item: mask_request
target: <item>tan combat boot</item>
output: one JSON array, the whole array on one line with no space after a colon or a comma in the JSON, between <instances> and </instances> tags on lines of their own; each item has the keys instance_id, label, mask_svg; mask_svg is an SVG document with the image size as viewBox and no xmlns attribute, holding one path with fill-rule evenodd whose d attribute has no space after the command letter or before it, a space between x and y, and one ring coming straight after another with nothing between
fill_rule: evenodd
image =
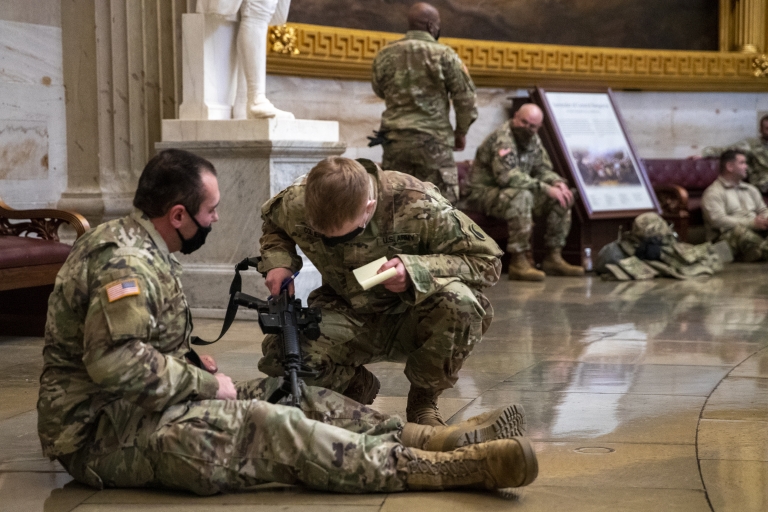
<instances>
[{"instance_id":1,"label":"tan combat boot","mask_svg":"<svg viewBox=\"0 0 768 512\"><path fill-rule=\"evenodd\" d=\"M547 275L558 276L584 276L585 272L584 268L580 266L569 265L562 257L561 250L559 249L551 249L545 258L542 263L542 268Z\"/></svg>"},{"instance_id":2,"label":"tan combat boot","mask_svg":"<svg viewBox=\"0 0 768 512\"><path fill-rule=\"evenodd\" d=\"M376 376L363 366L358 366L353 377L350 381L343 395L364 405L368 405L372 404L380 389L380 383Z\"/></svg>"},{"instance_id":3,"label":"tan combat boot","mask_svg":"<svg viewBox=\"0 0 768 512\"><path fill-rule=\"evenodd\" d=\"M428 425L421 425L413 423L406 423L403 429L401 437L402 443L406 446L428 451L450 451L463 446L526 435L526 423L523 405L511 405L476 416L455 425L433 427Z\"/></svg>"},{"instance_id":4,"label":"tan combat boot","mask_svg":"<svg viewBox=\"0 0 768 512\"><path fill-rule=\"evenodd\" d=\"M446 426L437 407L437 401L440 391L418 388L411 385L408 396L406 410L406 416L407 422L416 423L421 425L440 426Z\"/></svg>"},{"instance_id":5,"label":"tan combat boot","mask_svg":"<svg viewBox=\"0 0 768 512\"><path fill-rule=\"evenodd\" d=\"M405 474L406 484L409 490L435 491L459 488L482 489L491 490L510 487L520 487L532 483L538 475L538 465L535 453L529 441L521 436L510 439L496 440L485 443L466 446L450 452L431 452L414 449L404 449L397 457L397 471Z\"/></svg>"},{"instance_id":6,"label":"tan combat boot","mask_svg":"<svg viewBox=\"0 0 768 512\"><path fill-rule=\"evenodd\" d=\"M545 279L545 273L534 268L530 264L524 252L510 252L511 257L508 269L508 276L510 280L535 281L541 281Z\"/></svg>"}]
</instances>

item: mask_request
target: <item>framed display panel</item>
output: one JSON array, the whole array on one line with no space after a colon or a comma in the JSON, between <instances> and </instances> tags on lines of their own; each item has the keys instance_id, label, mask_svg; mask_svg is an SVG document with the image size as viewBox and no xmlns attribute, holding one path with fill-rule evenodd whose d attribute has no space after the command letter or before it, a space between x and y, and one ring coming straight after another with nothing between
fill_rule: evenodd
<instances>
[{"instance_id":1,"label":"framed display panel","mask_svg":"<svg viewBox=\"0 0 768 512\"><path fill-rule=\"evenodd\" d=\"M649 211L660 213L660 208L641 160L637 157L614 102L610 90L582 92L536 88L532 98L544 111L544 125L540 135L558 170L578 188L580 199L578 203L582 214L588 219L631 218Z\"/></svg>"}]
</instances>

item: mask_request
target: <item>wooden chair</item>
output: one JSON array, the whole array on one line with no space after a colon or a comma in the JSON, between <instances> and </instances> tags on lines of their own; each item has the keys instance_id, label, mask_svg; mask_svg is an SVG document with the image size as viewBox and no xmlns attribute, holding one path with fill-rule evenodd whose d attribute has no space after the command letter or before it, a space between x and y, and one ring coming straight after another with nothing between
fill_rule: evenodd
<instances>
[{"instance_id":1,"label":"wooden chair","mask_svg":"<svg viewBox=\"0 0 768 512\"><path fill-rule=\"evenodd\" d=\"M38 336L43 334L47 307L47 299L52 290L56 275L69 254L71 246L60 242L58 232L62 224L67 223L73 227L78 238L90 228L88 221L79 214L58 209L15 210L0 200L0 335L33 335Z\"/></svg>"}]
</instances>

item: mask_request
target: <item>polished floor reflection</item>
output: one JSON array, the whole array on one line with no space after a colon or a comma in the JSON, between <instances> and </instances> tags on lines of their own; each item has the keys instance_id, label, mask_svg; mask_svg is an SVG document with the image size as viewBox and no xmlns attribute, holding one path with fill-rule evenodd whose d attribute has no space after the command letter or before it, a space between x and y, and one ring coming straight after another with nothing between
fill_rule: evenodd
<instances>
[{"instance_id":1,"label":"polished floor reflection","mask_svg":"<svg viewBox=\"0 0 768 512\"><path fill-rule=\"evenodd\" d=\"M523 491L504 493L420 493L350 496L315 493L294 487L268 486L255 492L202 498L171 492L139 490L107 490L99 492L75 483L58 465L41 458L37 437L35 405L42 339L0 337L3 365L0 375L0 511L200 510L335 511L471 510L590 511L603 510L768 511L768 266L737 264L715 277L688 281L604 282L595 278L549 278L540 284L503 281L489 291L496 312L493 326L468 359L457 385L440 397L441 408L454 422L510 402L523 403L528 415L529 433L538 451L540 466L539 480ZM237 379L256 378L261 336L255 323L238 321L224 340L210 348L222 371ZM403 415L408 387L400 364L382 363L370 366L383 382L376 408ZM197 321L197 333L205 337L218 333L219 321Z\"/></svg>"}]
</instances>

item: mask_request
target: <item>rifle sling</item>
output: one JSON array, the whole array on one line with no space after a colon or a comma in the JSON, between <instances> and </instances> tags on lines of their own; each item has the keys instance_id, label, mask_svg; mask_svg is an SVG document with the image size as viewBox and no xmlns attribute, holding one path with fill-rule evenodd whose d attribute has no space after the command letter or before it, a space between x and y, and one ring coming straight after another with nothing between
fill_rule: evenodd
<instances>
[{"instance_id":1,"label":"rifle sling","mask_svg":"<svg viewBox=\"0 0 768 512\"><path fill-rule=\"evenodd\" d=\"M242 285L242 279L240 273L241 270L246 270L250 267L256 267L261 257L255 258L246 258L235 266L235 275L229 289L230 296L223 325L219 336L214 341L208 341L196 336L191 336L191 343L194 345L210 345L220 340L228 330L234 321L239 306L234 301L235 294L241 291Z\"/></svg>"}]
</instances>

